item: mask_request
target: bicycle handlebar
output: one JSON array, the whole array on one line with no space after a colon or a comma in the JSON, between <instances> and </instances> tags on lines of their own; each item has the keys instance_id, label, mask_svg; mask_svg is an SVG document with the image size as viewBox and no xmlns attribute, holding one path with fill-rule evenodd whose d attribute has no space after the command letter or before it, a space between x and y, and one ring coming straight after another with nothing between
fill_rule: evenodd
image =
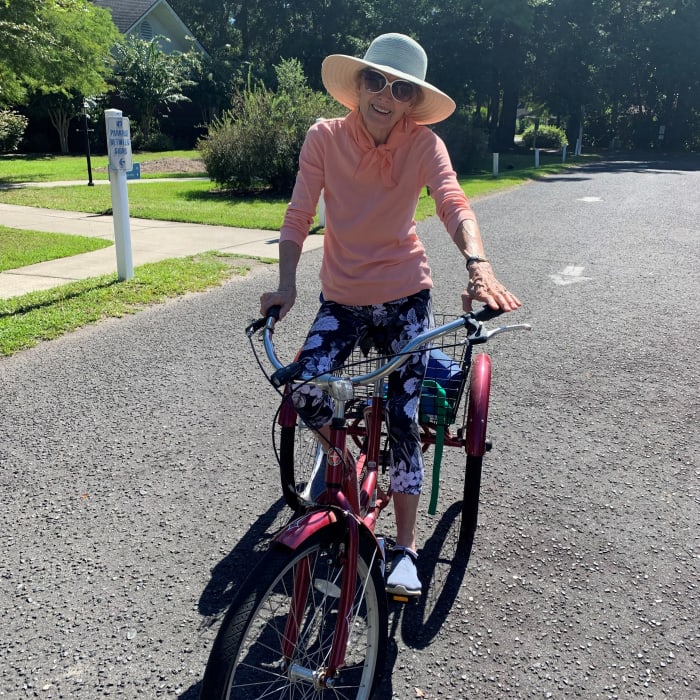
<instances>
[{"instance_id":1,"label":"bicycle handlebar","mask_svg":"<svg viewBox=\"0 0 700 700\"><path fill-rule=\"evenodd\" d=\"M252 322L245 330L250 338L256 331L263 329L263 338L266 354L275 371L269 379L277 389L299 378L321 387L327 387L341 381L350 382L352 386L367 385L385 377L406 362L410 354L434 340L462 327L468 331L464 341L473 344L482 344L499 333L516 330L531 330L530 324L513 324L489 330L484 328L483 322L497 317L504 313L500 308L495 310L486 306L477 312L466 313L447 323L428 330L418 335L385 363L374 370L366 374L342 378L332 374L326 373L313 377L302 377L303 367L297 361L285 366L277 356L272 338L276 322L279 318L280 306L276 305L269 308L265 317Z\"/></svg>"}]
</instances>

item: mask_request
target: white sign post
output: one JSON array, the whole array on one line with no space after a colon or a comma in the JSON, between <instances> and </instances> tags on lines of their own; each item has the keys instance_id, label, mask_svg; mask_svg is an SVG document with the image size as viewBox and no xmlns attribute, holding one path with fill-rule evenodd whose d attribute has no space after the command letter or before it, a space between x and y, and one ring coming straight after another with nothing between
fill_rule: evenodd
<instances>
[{"instance_id":1,"label":"white sign post","mask_svg":"<svg viewBox=\"0 0 700 700\"><path fill-rule=\"evenodd\" d=\"M109 159L109 169L115 240L115 246L117 258L117 273L120 281L132 279L134 275L131 240L126 172L132 169L132 156L129 119L122 116L122 110L108 109L105 113L106 131Z\"/></svg>"}]
</instances>

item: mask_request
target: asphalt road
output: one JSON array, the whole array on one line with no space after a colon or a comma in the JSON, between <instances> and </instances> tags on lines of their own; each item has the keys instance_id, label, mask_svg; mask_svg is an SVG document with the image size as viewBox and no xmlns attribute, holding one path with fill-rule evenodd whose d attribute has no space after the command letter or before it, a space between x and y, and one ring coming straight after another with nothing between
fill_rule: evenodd
<instances>
[{"instance_id":1,"label":"asphalt road","mask_svg":"<svg viewBox=\"0 0 700 700\"><path fill-rule=\"evenodd\" d=\"M421 569L427 591L421 604L391 610L390 666L379 698L508 698L700 698L700 516L698 471L700 163L686 159L674 162L618 161L573 171L475 202L489 254L502 278L525 303L511 319L532 324L533 332L498 336L489 347L494 362L490 427L494 448L486 460L479 531L467 566L452 559L463 456L447 453L439 514L428 517L426 497L421 515ZM0 566L0 698L195 698L219 615L283 515L269 443L275 395L252 362L242 327L257 311L259 293L275 283L276 269L260 266L245 279L122 319L107 321L0 361L0 534L3 554ZM436 307L457 313L464 272L460 259L436 220L421 225L437 280ZM315 308L318 251L303 256L299 303L277 334L285 353L298 344Z\"/></svg>"}]
</instances>

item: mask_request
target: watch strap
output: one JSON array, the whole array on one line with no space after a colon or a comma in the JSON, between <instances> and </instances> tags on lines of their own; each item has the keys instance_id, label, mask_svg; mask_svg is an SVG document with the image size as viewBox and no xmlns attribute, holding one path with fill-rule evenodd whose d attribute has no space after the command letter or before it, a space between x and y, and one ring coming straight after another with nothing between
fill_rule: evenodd
<instances>
[{"instance_id":1,"label":"watch strap","mask_svg":"<svg viewBox=\"0 0 700 700\"><path fill-rule=\"evenodd\" d=\"M468 269L471 264L474 263L480 263L489 262L486 258L479 256L469 256L466 260L466 268Z\"/></svg>"}]
</instances>

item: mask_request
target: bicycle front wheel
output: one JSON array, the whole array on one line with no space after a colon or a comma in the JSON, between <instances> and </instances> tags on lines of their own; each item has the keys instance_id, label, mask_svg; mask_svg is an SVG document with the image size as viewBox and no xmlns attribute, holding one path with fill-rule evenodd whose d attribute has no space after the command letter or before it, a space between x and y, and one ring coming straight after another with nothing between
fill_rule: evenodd
<instances>
[{"instance_id":1,"label":"bicycle front wheel","mask_svg":"<svg viewBox=\"0 0 700 700\"><path fill-rule=\"evenodd\" d=\"M222 624L211 652L203 680L201 696L202 700L259 700L263 698L308 699L321 698L370 700L384 668L387 638L387 606L378 554L372 542L361 539L354 599L351 611L351 623L344 664L330 689L321 683L327 665L336 626L338 602L343 571L339 549L343 541L342 525L333 525L314 535L293 552L278 546L268 551L237 594ZM283 659L282 649L287 622L293 603L300 612L297 621L298 637L290 659ZM301 587L293 588L300 579L309 583Z\"/></svg>"}]
</instances>

